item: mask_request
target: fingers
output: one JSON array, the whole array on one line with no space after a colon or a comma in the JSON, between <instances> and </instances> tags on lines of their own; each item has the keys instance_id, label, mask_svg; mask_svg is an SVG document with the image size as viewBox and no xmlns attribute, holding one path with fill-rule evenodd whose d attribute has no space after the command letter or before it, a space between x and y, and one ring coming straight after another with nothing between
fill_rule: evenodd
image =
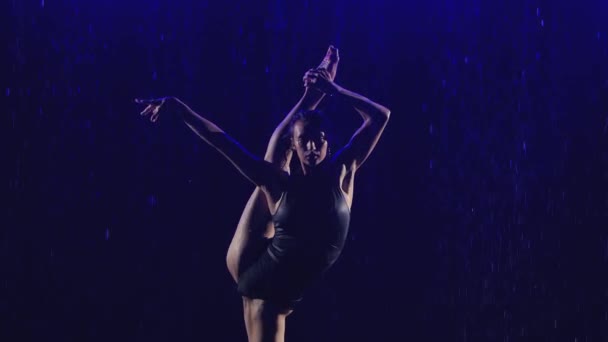
<instances>
[{"instance_id":1,"label":"fingers","mask_svg":"<svg viewBox=\"0 0 608 342\"><path fill-rule=\"evenodd\" d=\"M330 74L328 70L324 68L318 68L311 71L307 72L307 76L308 75L312 77L317 77L317 78L321 77L326 79L330 79Z\"/></svg>"},{"instance_id":2,"label":"fingers","mask_svg":"<svg viewBox=\"0 0 608 342\"><path fill-rule=\"evenodd\" d=\"M324 68L320 69L318 69L318 73L323 77L329 79L331 79L331 76L328 70Z\"/></svg>"},{"instance_id":3,"label":"fingers","mask_svg":"<svg viewBox=\"0 0 608 342\"><path fill-rule=\"evenodd\" d=\"M312 71L308 71L305 75L305 78L310 78L319 79L317 78L322 77L321 73L317 70L310 70Z\"/></svg>"},{"instance_id":4,"label":"fingers","mask_svg":"<svg viewBox=\"0 0 608 342\"><path fill-rule=\"evenodd\" d=\"M153 104L149 104L140 114L141 116L145 116L151 113L150 117L150 121L155 122L158 120L159 116L159 112L162 106Z\"/></svg>"},{"instance_id":5,"label":"fingers","mask_svg":"<svg viewBox=\"0 0 608 342\"><path fill-rule=\"evenodd\" d=\"M304 86L307 87L312 85L316 83L318 77L316 72L315 69L309 69L305 74L303 77Z\"/></svg>"},{"instance_id":6,"label":"fingers","mask_svg":"<svg viewBox=\"0 0 608 342\"><path fill-rule=\"evenodd\" d=\"M304 87L312 87L316 85L316 80L312 79L308 79L304 81Z\"/></svg>"},{"instance_id":7,"label":"fingers","mask_svg":"<svg viewBox=\"0 0 608 342\"><path fill-rule=\"evenodd\" d=\"M309 70L305 73L304 77L307 77L316 76L317 72L315 69L311 69Z\"/></svg>"},{"instance_id":8,"label":"fingers","mask_svg":"<svg viewBox=\"0 0 608 342\"><path fill-rule=\"evenodd\" d=\"M148 114L154 109L154 105L150 104L149 103L141 113L140 111L140 115L143 116L147 115Z\"/></svg>"},{"instance_id":9,"label":"fingers","mask_svg":"<svg viewBox=\"0 0 608 342\"><path fill-rule=\"evenodd\" d=\"M135 102L139 104L147 104L143 111L140 112L140 115L143 116L150 114L150 122L156 122L159 117L159 112L163 104L164 104L165 98L153 99L147 99L135 98Z\"/></svg>"},{"instance_id":10,"label":"fingers","mask_svg":"<svg viewBox=\"0 0 608 342\"><path fill-rule=\"evenodd\" d=\"M328 80L330 83L332 80L331 73L327 69L323 68L317 68L315 69L309 69L303 77L303 82L305 87L315 86L318 87L325 87ZM320 83L321 79L323 82Z\"/></svg>"},{"instance_id":11,"label":"fingers","mask_svg":"<svg viewBox=\"0 0 608 342\"><path fill-rule=\"evenodd\" d=\"M315 73L311 72L308 72L304 75L303 80L310 79L315 79L319 76Z\"/></svg>"},{"instance_id":12,"label":"fingers","mask_svg":"<svg viewBox=\"0 0 608 342\"><path fill-rule=\"evenodd\" d=\"M306 76L303 78L304 86L307 87L316 84L317 80L317 77L310 76Z\"/></svg>"},{"instance_id":13,"label":"fingers","mask_svg":"<svg viewBox=\"0 0 608 342\"><path fill-rule=\"evenodd\" d=\"M152 111L152 113L150 117L150 121L152 122L156 122L158 120L159 116L159 114L160 106L156 106Z\"/></svg>"}]
</instances>

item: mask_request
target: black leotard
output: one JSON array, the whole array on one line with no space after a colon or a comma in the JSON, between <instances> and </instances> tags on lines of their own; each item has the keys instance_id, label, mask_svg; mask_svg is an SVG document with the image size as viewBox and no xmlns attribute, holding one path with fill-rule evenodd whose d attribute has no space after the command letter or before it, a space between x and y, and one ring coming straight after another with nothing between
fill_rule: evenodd
<instances>
[{"instance_id":1,"label":"black leotard","mask_svg":"<svg viewBox=\"0 0 608 342\"><path fill-rule=\"evenodd\" d=\"M344 246L350 221L350 211L339 182L339 169L331 162L323 163L310 175L290 175L273 218L275 226L275 233L263 255L239 277L239 292L247 297L264 299L284 303L292 303L300 299L304 290L337 260Z\"/></svg>"}]
</instances>

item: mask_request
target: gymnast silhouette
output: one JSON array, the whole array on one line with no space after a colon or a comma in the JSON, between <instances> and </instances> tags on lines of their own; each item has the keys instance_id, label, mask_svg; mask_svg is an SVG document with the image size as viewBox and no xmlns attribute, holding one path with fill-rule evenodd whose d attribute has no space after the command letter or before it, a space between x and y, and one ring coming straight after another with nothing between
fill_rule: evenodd
<instances>
[{"instance_id":1,"label":"gymnast silhouette","mask_svg":"<svg viewBox=\"0 0 608 342\"><path fill-rule=\"evenodd\" d=\"M173 96L148 100L136 99L137 103L147 105L140 115L149 115L151 121L156 122L161 112L175 113L191 130L225 157L256 187L245 206L226 256L228 269L237 284L237 289L243 300L244 319L249 341L284 341L286 318L301 299L306 289L335 263L344 247L350 221L350 209L353 202L355 173L373 151L389 119L390 109L334 83L340 58L338 50L331 45L319 67L307 71L303 77L304 92L301 98L275 129L270 139L263 159L253 155L215 124L192 110L189 106ZM344 147L332 155L324 127L323 116L315 109L325 95L348 101L363 118L363 123ZM295 151L300 172L291 172L292 157Z\"/></svg>"}]
</instances>

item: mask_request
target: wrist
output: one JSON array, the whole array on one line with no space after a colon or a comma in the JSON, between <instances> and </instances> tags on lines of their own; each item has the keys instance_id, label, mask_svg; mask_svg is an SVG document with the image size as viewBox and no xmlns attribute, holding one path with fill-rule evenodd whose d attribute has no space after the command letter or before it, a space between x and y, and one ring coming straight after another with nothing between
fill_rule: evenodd
<instances>
[{"instance_id":1,"label":"wrist","mask_svg":"<svg viewBox=\"0 0 608 342\"><path fill-rule=\"evenodd\" d=\"M305 91L304 92L303 97L320 97L324 95L324 93L323 92L319 90L309 86L310 87L305 87Z\"/></svg>"},{"instance_id":2,"label":"wrist","mask_svg":"<svg viewBox=\"0 0 608 342\"><path fill-rule=\"evenodd\" d=\"M169 96L164 98L164 106L171 112L177 114L177 116L185 120L186 119L189 107L186 104L176 97L172 96Z\"/></svg>"},{"instance_id":3,"label":"wrist","mask_svg":"<svg viewBox=\"0 0 608 342\"><path fill-rule=\"evenodd\" d=\"M310 87L306 87L303 95L301 99L301 103L306 106L308 105L315 104L322 99L325 94L319 90Z\"/></svg>"}]
</instances>

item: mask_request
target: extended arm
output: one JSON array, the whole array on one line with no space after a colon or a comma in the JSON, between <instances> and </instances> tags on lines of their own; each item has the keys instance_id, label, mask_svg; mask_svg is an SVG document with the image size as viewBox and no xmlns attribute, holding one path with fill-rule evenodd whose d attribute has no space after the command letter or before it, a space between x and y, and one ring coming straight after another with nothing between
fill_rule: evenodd
<instances>
[{"instance_id":1,"label":"extended arm","mask_svg":"<svg viewBox=\"0 0 608 342\"><path fill-rule=\"evenodd\" d=\"M275 185L278 181L279 177L282 173L277 167L255 156L249 152L214 123L195 112L190 107L180 100L174 97L169 97L161 99L147 101L143 100L137 100L138 103L148 104L142 115L151 114L151 120L155 121L161 108L167 106L169 111L176 112L184 123L195 133L207 143L218 151L227 159L249 180L253 183L259 186Z\"/></svg>"},{"instance_id":2,"label":"extended arm","mask_svg":"<svg viewBox=\"0 0 608 342\"><path fill-rule=\"evenodd\" d=\"M390 114L389 109L361 95L340 86L333 82L325 70L319 69L311 72L308 72L306 76L309 81L311 86L322 91L345 99L352 104L354 108L363 118L363 122L359 129L352 136L348 144L337 153L333 158L339 163L351 167L359 168L372 152L389 120Z\"/></svg>"},{"instance_id":3,"label":"extended arm","mask_svg":"<svg viewBox=\"0 0 608 342\"><path fill-rule=\"evenodd\" d=\"M356 111L360 114L363 119L363 123L353 135L348 143L342 150L337 153L335 158L341 163L347 165L355 164L357 168L361 166L371 153L375 147L388 122L390 115L389 109L361 95L339 86L337 86L337 90L335 94L344 98L351 103Z\"/></svg>"}]
</instances>

